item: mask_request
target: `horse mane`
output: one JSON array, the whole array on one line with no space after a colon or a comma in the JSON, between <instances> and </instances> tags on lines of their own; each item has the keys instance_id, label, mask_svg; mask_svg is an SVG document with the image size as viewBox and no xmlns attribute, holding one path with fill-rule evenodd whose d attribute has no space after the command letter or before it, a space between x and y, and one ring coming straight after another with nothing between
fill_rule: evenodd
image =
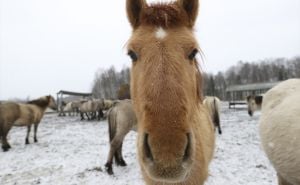
<instances>
[{"instance_id":1,"label":"horse mane","mask_svg":"<svg viewBox=\"0 0 300 185\"><path fill-rule=\"evenodd\" d=\"M172 2L174 3L159 3L148 5L145 8L141 14L141 24L146 25L156 26L160 27L167 28L178 26L185 25L188 20L187 14L180 8L176 2Z\"/></svg>"},{"instance_id":2,"label":"horse mane","mask_svg":"<svg viewBox=\"0 0 300 185\"><path fill-rule=\"evenodd\" d=\"M38 106L42 108L46 108L47 107L49 103L50 97L47 96L46 98L42 97L44 98L35 99L37 100L32 100L27 102L28 104L32 104Z\"/></svg>"}]
</instances>

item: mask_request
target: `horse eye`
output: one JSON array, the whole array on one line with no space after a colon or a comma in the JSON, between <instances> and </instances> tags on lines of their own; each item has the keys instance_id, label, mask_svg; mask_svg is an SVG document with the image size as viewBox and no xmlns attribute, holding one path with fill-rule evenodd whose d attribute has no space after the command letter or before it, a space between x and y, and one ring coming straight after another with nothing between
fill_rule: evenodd
<instances>
[{"instance_id":1,"label":"horse eye","mask_svg":"<svg viewBox=\"0 0 300 185\"><path fill-rule=\"evenodd\" d=\"M198 50L197 49L193 49L191 53L189 54L188 58L189 60L193 60L198 52Z\"/></svg>"},{"instance_id":2,"label":"horse eye","mask_svg":"<svg viewBox=\"0 0 300 185\"><path fill-rule=\"evenodd\" d=\"M138 60L138 56L137 55L134 51L130 50L129 49L128 54L134 63L135 62Z\"/></svg>"}]
</instances>

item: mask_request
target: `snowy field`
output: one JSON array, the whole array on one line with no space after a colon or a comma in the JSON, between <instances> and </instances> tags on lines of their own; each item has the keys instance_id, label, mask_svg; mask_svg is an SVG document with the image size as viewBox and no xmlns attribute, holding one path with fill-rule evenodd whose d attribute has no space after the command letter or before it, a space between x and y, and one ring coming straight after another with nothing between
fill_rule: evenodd
<instances>
[{"instance_id":1,"label":"snowy field","mask_svg":"<svg viewBox=\"0 0 300 185\"><path fill-rule=\"evenodd\" d=\"M130 132L126 137L123 146L124 150L123 153L128 166L124 167L113 166L115 175L111 176L107 175L104 167L109 149L107 127L107 121L95 122L80 121L79 117L58 117L54 114L45 116L38 130L38 138L39 142L25 146L25 142L26 128L15 127L11 130L8 138L12 148L10 151L5 153L0 150L0 185L33 185L37 184L48 185L139 185L143 184L136 158L136 149L135 144L136 132ZM214 159L210 167L210 177L205 185L273 185L277 184L275 172L266 158L260 146L258 134L258 125L259 113L255 113L254 117L249 117L245 109L231 110L227 109L227 104L223 104L221 116L223 135L217 135L217 145ZM33 142L32 136L29 141Z\"/></svg>"}]
</instances>

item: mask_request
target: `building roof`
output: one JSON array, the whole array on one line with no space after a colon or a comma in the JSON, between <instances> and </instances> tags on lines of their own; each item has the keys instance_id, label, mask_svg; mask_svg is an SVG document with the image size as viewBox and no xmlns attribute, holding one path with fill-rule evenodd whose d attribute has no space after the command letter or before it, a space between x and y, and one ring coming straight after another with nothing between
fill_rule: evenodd
<instances>
[{"instance_id":1,"label":"building roof","mask_svg":"<svg viewBox=\"0 0 300 185\"><path fill-rule=\"evenodd\" d=\"M75 92L69 91L61 90L56 94L63 94L77 96L92 96L92 93L85 93Z\"/></svg>"},{"instance_id":2,"label":"building roof","mask_svg":"<svg viewBox=\"0 0 300 185\"><path fill-rule=\"evenodd\" d=\"M258 83L242 85L235 85L229 86L226 90L226 92L230 92L243 91L249 91L262 90L266 90L270 89L279 83L280 82L271 82L269 83Z\"/></svg>"}]
</instances>

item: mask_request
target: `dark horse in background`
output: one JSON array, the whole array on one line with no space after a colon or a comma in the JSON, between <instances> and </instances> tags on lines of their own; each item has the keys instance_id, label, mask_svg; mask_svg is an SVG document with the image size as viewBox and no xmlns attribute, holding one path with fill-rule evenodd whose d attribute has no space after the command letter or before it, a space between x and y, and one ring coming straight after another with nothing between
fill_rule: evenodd
<instances>
[{"instance_id":1,"label":"dark horse in background","mask_svg":"<svg viewBox=\"0 0 300 185\"><path fill-rule=\"evenodd\" d=\"M45 96L38 99L33 100L26 103L7 102L0 104L0 137L2 141L2 147L3 151L8 151L11 147L7 140L7 136L10 130L14 126L27 126L27 133L25 141L26 144L29 144L29 136L32 124L34 127L34 142L37 142L37 132L38 126L42 118L47 107L51 108L56 110L57 106L53 97L49 95L50 96Z\"/></svg>"}]
</instances>

